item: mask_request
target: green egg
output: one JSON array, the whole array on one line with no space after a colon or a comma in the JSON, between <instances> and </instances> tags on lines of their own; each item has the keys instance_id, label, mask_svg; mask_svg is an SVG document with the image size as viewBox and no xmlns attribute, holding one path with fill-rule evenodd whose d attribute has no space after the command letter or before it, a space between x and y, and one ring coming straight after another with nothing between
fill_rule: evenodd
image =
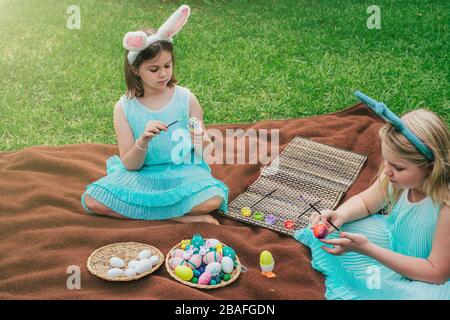
<instances>
[{"instance_id":1,"label":"green egg","mask_svg":"<svg viewBox=\"0 0 450 320\"><path fill-rule=\"evenodd\" d=\"M222 253L224 257L227 256L231 258L233 260L235 259L236 255L235 250L230 247L227 246L222 249Z\"/></svg>"},{"instance_id":2,"label":"green egg","mask_svg":"<svg viewBox=\"0 0 450 320\"><path fill-rule=\"evenodd\" d=\"M196 284L197 282L198 284L198 278L197 277L193 277L191 280L191 282Z\"/></svg>"},{"instance_id":3,"label":"green egg","mask_svg":"<svg viewBox=\"0 0 450 320\"><path fill-rule=\"evenodd\" d=\"M223 278L224 281L229 281L231 278L231 274L225 274Z\"/></svg>"},{"instance_id":4,"label":"green egg","mask_svg":"<svg viewBox=\"0 0 450 320\"><path fill-rule=\"evenodd\" d=\"M264 214L261 212L255 212L253 216L253 219L260 221L264 219Z\"/></svg>"}]
</instances>

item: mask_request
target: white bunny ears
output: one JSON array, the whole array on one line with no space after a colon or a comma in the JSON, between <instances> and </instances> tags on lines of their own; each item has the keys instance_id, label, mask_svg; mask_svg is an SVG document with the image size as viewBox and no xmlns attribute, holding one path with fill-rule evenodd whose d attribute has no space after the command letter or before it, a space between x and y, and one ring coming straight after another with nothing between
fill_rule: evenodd
<instances>
[{"instance_id":1,"label":"white bunny ears","mask_svg":"<svg viewBox=\"0 0 450 320\"><path fill-rule=\"evenodd\" d=\"M148 36L143 31L131 32L126 33L123 39L123 47L129 51L127 58L129 63L133 64L138 55L149 46L154 43L161 40L172 42L175 35L180 31L187 21L190 14L190 7L187 5L182 5L174 12L158 30L156 34Z\"/></svg>"}]
</instances>

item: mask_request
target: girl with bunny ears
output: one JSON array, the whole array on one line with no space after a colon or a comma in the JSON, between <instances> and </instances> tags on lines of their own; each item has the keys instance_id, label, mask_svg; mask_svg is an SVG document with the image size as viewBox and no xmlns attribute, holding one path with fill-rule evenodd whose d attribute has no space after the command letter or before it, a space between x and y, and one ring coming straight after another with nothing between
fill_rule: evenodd
<instances>
[{"instance_id":1,"label":"girl with bunny ears","mask_svg":"<svg viewBox=\"0 0 450 320\"><path fill-rule=\"evenodd\" d=\"M219 224L217 220L206 213L219 209L227 213L228 189L224 183L212 177L211 170L197 150L202 150L211 143L204 126L202 109L196 97L186 88L176 85L177 81L173 74L174 59L172 39L186 23L191 9L186 5L181 5L157 31L151 29L127 33L122 41L125 50L125 74L127 91L116 104L114 110L114 123L120 156L113 156L107 160L107 176L87 186L81 200L85 210L90 213L120 218L151 220L171 219L181 222L202 222ZM201 127L189 134L188 121L191 116L200 120Z\"/></svg>"},{"instance_id":2,"label":"girl with bunny ears","mask_svg":"<svg viewBox=\"0 0 450 320\"><path fill-rule=\"evenodd\" d=\"M378 178L373 185L361 193L349 199L335 210L326 210L311 216L312 227L321 222L329 226L329 237L321 240L315 238L309 228L301 229L295 233L295 238L312 249L312 267L324 274L326 279L326 299L437 299L450 300L450 205L449 188L450 134L447 124L431 111L420 109L405 114L401 119L391 112L385 105L357 92L358 96L389 122L380 131L382 155L384 159ZM329 221L342 230L337 236ZM387 207L388 215L374 214Z\"/></svg>"}]
</instances>

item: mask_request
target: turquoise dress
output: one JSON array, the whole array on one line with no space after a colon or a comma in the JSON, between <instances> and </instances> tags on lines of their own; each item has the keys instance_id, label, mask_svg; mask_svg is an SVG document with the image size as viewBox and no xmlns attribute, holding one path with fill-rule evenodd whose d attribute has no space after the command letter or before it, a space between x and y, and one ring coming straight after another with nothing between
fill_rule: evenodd
<instances>
[{"instance_id":1,"label":"turquoise dress","mask_svg":"<svg viewBox=\"0 0 450 320\"><path fill-rule=\"evenodd\" d=\"M332 255L324 251L320 246L328 246L314 237L311 229L307 228L297 230L294 236L300 242L310 247L312 255L312 267L325 275L326 299L342 299L346 300L355 299L388 299L392 300L415 299L450 300L450 281L440 285L410 280L386 267L370 257L353 252L349 252L339 256ZM365 218L345 224L341 227L342 231L362 234L367 236L369 240L378 245L404 255L427 259L432 249L432 243L440 210L440 206L436 204L428 197L416 203L411 203L408 199L408 190L405 189L389 215L383 215L375 214ZM338 234L334 231L328 238L337 238Z\"/></svg>"},{"instance_id":2,"label":"turquoise dress","mask_svg":"<svg viewBox=\"0 0 450 320\"><path fill-rule=\"evenodd\" d=\"M135 140L139 138L145 129L147 122L151 120L158 120L167 124L178 121L150 141L143 167L137 171L130 171L125 168L120 158L115 155L106 160L107 175L87 186L81 198L82 205L87 212L92 213L86 205L84 199L88 195L118 213L131 219L158 220L180 217L190 212L193 207L206 201L215 196L219 196L224 199L219 209L227 213L228 203L228 187L222 182L212 177L210 167L194 151L188 127L189 111L189 89L177 86L169 103L159 110L153 111L141 104L136 98L130 99L125 96L121 96L121 103Z\"/></svg>"}]
</instances>

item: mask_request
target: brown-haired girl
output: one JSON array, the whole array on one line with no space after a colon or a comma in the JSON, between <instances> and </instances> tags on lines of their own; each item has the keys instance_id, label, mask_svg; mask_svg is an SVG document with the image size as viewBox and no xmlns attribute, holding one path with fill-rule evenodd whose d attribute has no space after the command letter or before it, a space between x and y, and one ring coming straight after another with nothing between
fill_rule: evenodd
<instances>
[{"instance_id":1,"label":"brown-haired girl","mask_svg":"<svg viewBox=\"0 0 450 320\"><path fill-rule=\"evenodd\" d=\"M210 168L201 156L201 151L211 143L204 126L202 109L196 97L186 88L176 85L177 81L173 73L174 65L174 57L172 39L186 23L191 9L186 5L182 5L157 31L150 29L127 33L122 41L125 48L125 74L127 91L116 104L114 110L114 123L120 156L113 156L107 160L107 176L87 186L86 190L82 196L82 204L87 212L112 217L151 220L171 219L181 222L202 222L218 224L217 220L207 214L216 209L227 212L228 188L224 183L212 177ZM198 119L200 127L192 132L188 131L188 120L193 117Z\"/></svg>"}]
</instances>

